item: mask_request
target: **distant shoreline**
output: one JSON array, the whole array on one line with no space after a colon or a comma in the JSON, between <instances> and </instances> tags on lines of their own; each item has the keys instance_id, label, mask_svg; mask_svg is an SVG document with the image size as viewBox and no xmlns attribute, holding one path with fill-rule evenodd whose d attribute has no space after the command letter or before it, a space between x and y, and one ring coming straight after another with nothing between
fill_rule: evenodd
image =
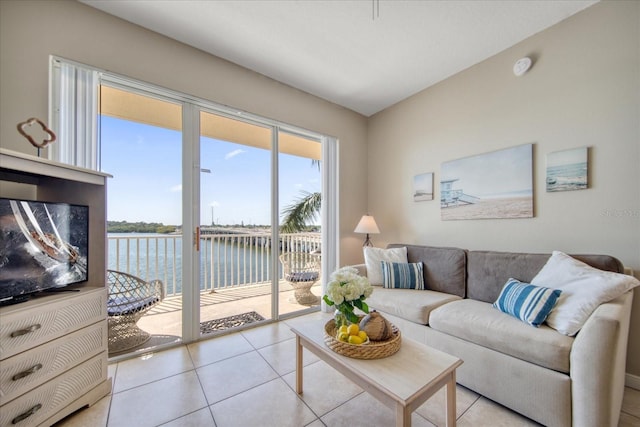
<instances>
[{"instance_id":1,"label":"distant shoreline","mask_svg":"<svg viewBox=\"0 0 640 427\"><path fill-rule=\"evenodd\" d=\"M481 199L477 203L457 206L450 206L441 208L441 220L489 219L516 218L528 218L533 217L533 202L531 197L513 197L509 198Z\"/></svg>"}]
</instances>

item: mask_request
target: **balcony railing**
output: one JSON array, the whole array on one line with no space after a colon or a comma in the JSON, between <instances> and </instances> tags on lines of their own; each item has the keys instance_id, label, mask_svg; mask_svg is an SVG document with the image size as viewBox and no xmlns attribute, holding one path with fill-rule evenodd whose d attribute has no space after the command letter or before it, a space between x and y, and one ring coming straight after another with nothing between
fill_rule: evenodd
<instances>
[{"instance_id":1,"label":"balcony railing","mask_svg":"<svg viewBox=\"0 0 640 427\"><path fill-rule=\"evenodd\" d=\"M278 242L275 246L269 233L251 233L249 234L202 234L200 245L200 291L209 291L269 282L272 276L272 256L279 256L282 252L293 251L312 252L321 250L321 233L307 233L281 234ZM170 296L180 295L182 290L182 235L141 234L119 234L108 236L109 251L108 268L129 273L147 280L160 279L165 287L165 295ZM282 270L278 264L277 278L282 280Z\"/></svg>"}]
</instances>

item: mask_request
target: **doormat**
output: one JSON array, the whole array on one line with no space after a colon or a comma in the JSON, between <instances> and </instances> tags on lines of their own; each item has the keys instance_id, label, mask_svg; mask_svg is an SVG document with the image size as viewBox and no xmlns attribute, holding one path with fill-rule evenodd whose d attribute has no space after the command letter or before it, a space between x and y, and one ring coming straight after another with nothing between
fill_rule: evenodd
<instances>
[{"instance_id":1,"label":"doormat","mask_svg":"<svg viewBox=\"0 0 640 427\"><path fill-rule=\"evenodd\" d=\"M248 324L264 320L266 319L255 311L249 312L204 322L200 323L200 333L205 334L215 332Z\"/></svg>"}]
</instances>

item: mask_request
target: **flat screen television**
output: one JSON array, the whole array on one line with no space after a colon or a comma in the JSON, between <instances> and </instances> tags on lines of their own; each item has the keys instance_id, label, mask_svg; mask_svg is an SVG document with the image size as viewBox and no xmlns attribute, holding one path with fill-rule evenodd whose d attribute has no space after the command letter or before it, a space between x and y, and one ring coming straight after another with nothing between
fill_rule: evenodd
<instances>
[{"instance_id":1,"label":"flat screen television","mask_svg":"<svg viewBox=\"0 0 640 427\"><path fill-rule=\"evenodd\" d=\"M4 305L25 301L38 292L59 290L69 285L87 280L88 268L88 244L89 212L88 206L70 204L0 198L0 304Z\"/></svg>"}]
</instances>

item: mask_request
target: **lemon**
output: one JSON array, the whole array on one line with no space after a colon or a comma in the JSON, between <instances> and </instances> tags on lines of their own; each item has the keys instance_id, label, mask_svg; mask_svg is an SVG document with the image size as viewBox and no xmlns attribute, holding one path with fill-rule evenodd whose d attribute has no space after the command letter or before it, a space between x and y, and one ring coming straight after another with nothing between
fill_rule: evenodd
<instances>
[{"instance_id":1,"label":"lemon","mask_svg":"<svg viewBox=\"0 0 640 427\"><path fill-rule=\"evenodd\" d=\"M347 325L343 325L338 329L338 333L343 333L348 334L348 330Z\"/></svg>"},{"instance_id":2,"label":"lemon","mask_svg":"<svg viewBox=\"0 0 640 427\"><path fill-rule=\"evenodd\" d=\"M366 341L368 337L366 333L366 332L361 330L358 334L358 337L364 342Z\"/></svg>"},{"instance_id":3,"label":"lemon","mask_svg":"<svg viewBox=\"0 0 640 427\"><path fill-rule=\"evenodd\" d=\"M337 340L344 342L348 342L349 337L348 333L344 332L346 333L339 333L337 338L339 339Z\"/></svg>"},{"instance_id":4,"label":"lemon","mask_svg":"<svg viewBox=\"0 0 640 427\"><path fill-rule=\"evenodd\" d=\"M358 345L363 343L363 341L359 336L355 335L351 335L348 337L348 341L351 345L352 344Z\"/></svg>"},{"instance_id":5,"label":"lemon","mask_svg":"<svg viewBox=\"0 0 640 427\"><path fill-rule=\"evenodd\" d=\"M347 331L348 329L348 334L352 336L357 336L359 332L359 325L357 324L352 324L348 326Z\"/></svg>"}]
</instances>

